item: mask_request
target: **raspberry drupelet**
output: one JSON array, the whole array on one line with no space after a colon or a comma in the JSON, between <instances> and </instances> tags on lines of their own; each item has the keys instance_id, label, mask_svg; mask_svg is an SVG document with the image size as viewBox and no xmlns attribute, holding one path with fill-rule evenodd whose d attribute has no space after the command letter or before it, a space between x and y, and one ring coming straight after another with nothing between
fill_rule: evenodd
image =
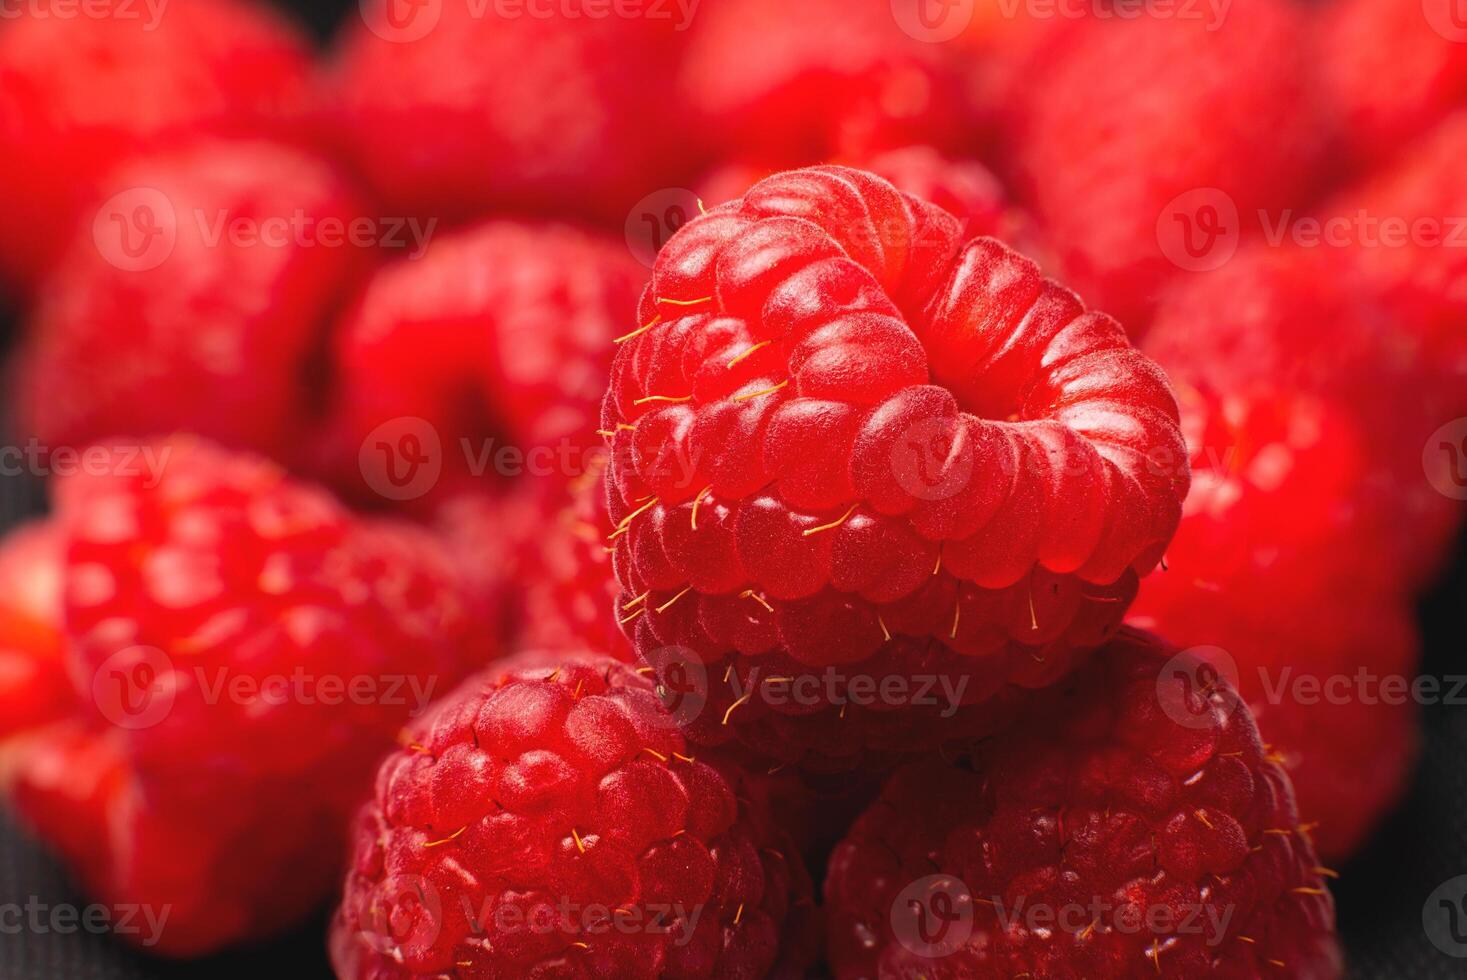
<instances>
[{"instance_id":1,"label":"raspberry drupelet","mask_svg":"<svg viewBox=\"0 0 1467 980\"><path fill-rule=\"evenodd\" d=\"M601 420L614 452L606 480L622 618L641 657L707 702L693 723L693 738L721 743L737 735L787 762L834 754L858 762L861 749L895 736L922 749L926 712L901 711L898 725L880 724L882 709L913 708L925 678L947 684L946 709L975 706L1013 687L1049 684L1117 627L1142 575L1158 563L1177 522L1190 477L1173 394L1160 368L1130 346L1120 325L1040 274L1035 264L991 238L962 242L958 220L871 174L837 166L778 174L685 226L665 245L640 304L639 326L621 339ZM866 681L903 684L865 697ZM825 693L802 698L813 676Z\"/></svg>"}]
</instances>

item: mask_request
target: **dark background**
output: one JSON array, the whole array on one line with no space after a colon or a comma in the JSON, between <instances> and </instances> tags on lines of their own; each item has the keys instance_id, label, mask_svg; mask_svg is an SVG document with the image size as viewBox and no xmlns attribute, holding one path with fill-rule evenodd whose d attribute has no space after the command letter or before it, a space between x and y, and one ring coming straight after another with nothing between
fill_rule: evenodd
<instances>
[{"instance_id":1,"label":"dark background","mask_svg":"<svg viewBox=\"0 0 1467 980\"><path fill-rule=\"evenodd\" d=\"M1409 796L1362 854L1340 870L1342 877L1333 887L1352 978L1443 978L1467 976L1467 959L1453 959L1431 945L1422 927L1422 905L1438 884L1467 872L1467 707L1440 705L1424 708L1425 746ZM0 980L157 980L257 978L276 975L302 980L332 976L324 951L325 911L318 921L268 947L186 964L171 964L138 957L105 935L21 932L17 935L0 934ZM36 900L52 906L63 903L84 907L88 900L69 886L60 868L0 814L0 905ZM1454 570L1419 609L1427 647L1423 673L1441 676L1463 674L1465 648L1460 624L1467 605L1467 547L1459 545ZM29 478L0 478L0 530L43 510L44 490ZM274 0L324 40L340 17L357 8L354 0ZM14 332L14 323L0 313L0 355Z\"/></svg>"}]
</instances>

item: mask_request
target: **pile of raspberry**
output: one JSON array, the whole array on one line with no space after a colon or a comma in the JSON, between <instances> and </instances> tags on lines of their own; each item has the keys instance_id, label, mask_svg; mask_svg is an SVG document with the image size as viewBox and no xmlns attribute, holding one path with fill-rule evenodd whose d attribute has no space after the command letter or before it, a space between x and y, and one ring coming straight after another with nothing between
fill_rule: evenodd
<instances>
[{"instance_id":1,"label":"pile of raspberry","mask_svg":"<svg viewBox=\"0 0 1467 980\"><path fill-rule=\"evenodd\" d=\"M0 796L95 902L168 911L158 930L120 934L147 954L189 960L288 935L333 910L324 944L342 980L540 978L1338 978L1344 971L1329 885L1403 796L1419 746L1418 706L1379 698L1307 703L1279 683L1290 676L1413 678L1421 657L1412 603L1442 576L1467 501L1467 260L1428 241L1312 245L1291 215L1337 230L1359 214L1446 225L1467 203L1467 50L1389 0L1237 0L1224 19L1012 14L931 17L879 0L728 0L637 17L498 16L471 2L357 4L326 52L257 0L192 0L150 22L58 15L43 1L0 26L0 172L16 201L0 218L0 287L18 315L3 412L50 509L0 540Z\"/></svg>"}]
</instances>

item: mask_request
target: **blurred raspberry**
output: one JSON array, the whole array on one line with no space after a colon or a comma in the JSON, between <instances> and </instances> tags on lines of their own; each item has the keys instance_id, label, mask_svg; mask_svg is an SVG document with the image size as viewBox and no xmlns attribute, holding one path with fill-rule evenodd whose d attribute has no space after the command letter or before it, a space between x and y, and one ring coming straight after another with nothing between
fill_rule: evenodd
<instances>
[{"instance_id":1,"label":"blurred raspberry","mask_svg":"<svg viewBox=\"0 0 1467 980\"><path fill-rule=\"evenodd\" d=\"M617 337L635 329L636 295L647 275L623 244L563 225L492 222L439 237L422 258L388 265L373 277L334 336L333 356L339 391L327 464L333 483L354 499L381 503L384 498L436 502L466 490L480 493L502 489L506 478L525 476L567 480L585 472L588 456L601 447L596 414ZM423 485L383 486L409 437L439 475ZM389 457L359 458L385 444Z\"/></svg>"},{"instance_id":2,"label":"blurred raspberry","mask_svg":"<svg viewBox=\"0 0 1467 980\"><path fill-rule=\"evenodd\" d=\"M1339 0L1321 9L1323 21L1318 47L1319 65L1351 164L1371 166L1408 151L1409 142L1467 101L1467 32L1454 8L1455 0L1427 0L1405 3L1394 0Z\"/></svg>"},{"instance_id":3,"label":"blurred raspberry","mask_svg":"<svg viewBox=\"0 0 1467 980\"><path fill-rule=\"evenodd\" d=\"M182 140L199 135L300 135L308 109L309 48L304 38L266 5L246 0L197 0L169 6L140 4L116 6L112 16L77 15L75 5L56 0L40 0L13 10L0 34L0 184L6 188L7 203L0 216L0 276L28 290L61 255L80 223L90 233L90 209L108 197L100 185L114 167L136 154L176 148Z\"/></svg>"},{"instance_id":4,"label":"blurred raspberry","mask_svg":"<svg viewBox=\"0 0 1467 980\"><path fill-rule=\"evenodd\" d=\"M40 520L10 531L0 544L0 738L38 726L65 713L74 698L65 669L61 587L63 542L54 523Z\"/></svg>"},{"instance_id":5,"label":"blurred raspberry","mask_svg":"<svg viewBox=\"0 0 1467 980\"><path fill-rule=\"evenodd\" d=\"M99 226L81 229L54 274L48 278L24 330L21 352L11 367L17 424L48 448L84 446L99 438L193 432L226 444L295 459L301 432L311 414L311 369L328 320L370 257L361 247L326 237L328 228L345 229L361 210L353 191L329 164L278 145L260 142L211 142L128 165L106 184L114 203L99 213Z\"/></svg>"},{"instance_id":6,"label":"blurred raspberry","mask_svg":"<svg viewBox=\"0 0 1467 980\"><path fill-rule=\"evenodd\" d=\"M935 759L900 770L836 851L825 887L835 977L916 976L963 978L1056 977L1262 977L1275 973L1325 980L1342 975L1328 882L1299 823L1287 774L1266 753L1252 720L1224 680L1201 688L1194 682L1202 666L1147 634L1125 630L1080 673L1037 697L1022 729L980 745L955 764Z\"/></svg>"},{"instance_id":7,"label":"blurred raspberry","mask_svg":"<svg viewBox=\"0 0 1467 980\"><path fill-rule=\"evenodd\" d=\"M1066 277L1094 307L1117 316L1134 336L1142 334L1160 289L1184 268L1227 258L1224 250L1242 234L1256 229L1258 212L1299 206L1324 144L1325 127L1310 77L1305 13L1288 0L1237 0L1218 24L1200 17L1092 17L1079 22L1037 66L1009 107L1005 128L1017 181Z\"/></svg>"},{"instance_id":8,"label":"blurred raspberry","mask_svg":"<svg viewBox=\"0 0 1467 980\"><path fill-rule=\"evenodd\" d=\"M722 0L699 9L677 85L696 124L711 134L723 158L743 157L760 166L792 167L838 159L861 159L883 149L913 143L931 143L958 150L970 142L959 75L940 44L926 43L903 32L886 3L849 3L844 0Z\"/></svg>"},{"instance_id":9,"label":"blurred raspberry","mask_svg":"<svg viewBox=\"0 0 1467 980\"><path fill-rule=\"evenodd\" d=\"M697 718L697 739L745 738L784 761L834 754L856 762L864 748L892 749L891 734L923 748L923 728L889 686L857 696L850 684L948 682L938 713L983 701L1012 685L1048 684L1118 625L1139 576L1154 567L1174 529L1188 482L1172 390L1157 367L1130 347L1120 326L1040 274L1033 264L990 238L962 245L957 220L868 173L830 166L781 174L683 227L663 249L641 304L641 329L619 348L601 421L614 440L609 494L615 567L638 654L660 670L688 671L710 707ZM763 684L789 685L777 706ZM883 731L880 741L859 736L868 721Z\"/></svg>"},{"instance_id":10,"label":"blurred raspberry","mask_svg":"<svg viewBox=\"0 0 1467 980\"><path fill-rule=\"evenodd\" d=\"M69 671L85 704L75 718L21 756L15 795L18 809L100 900L172 909L156 952L186 957L260 937L294 924L320 901L338 872L342 827L394 732L427 701L492 656L484 625L472 617L448 559L425 532L395 525L359 523L323 492L292 481L272 463L179 438L131 456L114 446L111 471L65 478L55 487L59 519L67 538L65 593Z\"/></svg>"},{"instance_id":11,"label":"blurred raspberry","mask_svg":"<svg viewBox=\"0 0 1467 980\"><path fill-rule=\"evenodd\" d=\"M474 678L409 730L406 748L382 763L374 798L357 817L353 864L331 934L332 962L343 979L435 977L450 969L466 979L510 976L721 977L804 976L804 931L814 912L808 879L766 811L741 793L738 774L696 760L649 680L629 666L601 655L531 655L511 660Z\"/></svg>"},{"instance_id":12,"label":"blurred raspberry","mask_svg":"<svg viewBox=\"0 0 1467 980\"><path fill-rule=\"evenodd\" d=\"M579 17L522 10L515 16L466 0L414 5L403 23L381 21L381 11L396 9L393 3L373 0L339 39L328 85L336 141L382 200L401 213L454 221L478 218L492 210L622 220L642 195L670 183L691 166L686 125L668 94L683 35L674 17Z\"/></svg>"}]
</instances>

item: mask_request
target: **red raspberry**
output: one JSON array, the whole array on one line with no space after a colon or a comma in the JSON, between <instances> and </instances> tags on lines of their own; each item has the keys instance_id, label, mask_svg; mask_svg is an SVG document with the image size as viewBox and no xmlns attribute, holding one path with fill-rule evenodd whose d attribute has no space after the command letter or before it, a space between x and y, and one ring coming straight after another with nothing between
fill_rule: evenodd
<instances>
[{"instance_id":1,"label":"red raspberry","mask_svg":"<svg viewBox=\"0 0 1467 980\"><path fill-rule=\"evenodd\" d=\"M326 221L345 229L360 212L354 194L334 168L273 143L209 142L159 158L135 162L115 175L108 188L123 194L98 215L124 220L82 230L40 295L14 375L19 423L48 447L81 446L107 436L192 431L225 443L288 457L309 409L308 365L332 313L367 256L351 244L328 245ZM127 242L146 247L135 266Z\"/></svg>"},{"instance_id":2,"label":"red raspberry","mask_svg":"<svg viewBox=\"0 0 1467 980\"><path fill-rule=\"evenodd\" d=\"M54 523L47 521L26 525L10 532L0 547L0 737L37 726L65 713L72 699L70 682L65 672L61 585L62 541Z\"/></svg>"},{"instance_id":3,"label":"red raspberry","mask_svg":"<svg viewBox=\"0 0 1467 980\"><path fill-rule=\"evenodd\" d=\"M1226 209L1234 205L1246 229L1256 227L1258 210L1297 206L1323 144L1323 127L1310 79L1305 13L1289 0L1238 0L1220 24L1199 17L1095 17L1076 24L1065 41L1035 68L1029 83L1011 105L1006 127L1019 183L1064 274L1094 306L1117 315L1133 334L1140 334L1161 287L1192 257L1162 245L1174 238L1206 255L1240 230ZM1217 222L1200 226L1204 214Z\"/></svg>"},{"instance_id":4,"label":"red raspberry","mask_svg":"<svg viewBox=\"0 0 1467 980\"><path fill-rule=\"evenodd\" d=\"M1419 649L1408 614L1398 562L1380 558L1398 550L1398 526L1372 511L1368 482L1375 458L1352 424L1352 415L1317 397L1258 389L1246 394L1210 395L1182 386L1183 425L1192 448L1193 487L1168 554L1168 571L1144 582L1130 619L1219 662L1252 706L1261 729L1292 770L1303 816L1323 822L1316 842L1327 860L1347 858L1404 789L1416 743L1415 706L1381 700L1375 692L1347 688L1348 697L1321 698L1294 684L1344 683L1364 667L1374 678L1414 676Z\"/></svg>"},{"instance_id":5,"label":"red raspberry","mask_svg":"<svg viewBox=\"0 0 1467 980\"><path fill-rule=\"evenodd\" d=\"M1352 161L1371 166L1401 152L1403 147L1467 100L1467 43L1467 32L1453 20L1455 0L1425 0L1421 3L1401 3L1396 0L1341 0L1320 10L1323 20L1318 47L1320 70L1339 121L1338 130Z\"/></svg>"},{"instance_id":6,"label":"red raspberry","mask_svg":"<svg viewBox=\"0 0 1467 980\"><path fill-rule=\"evenodd\" d=\"M1216 454L1258 451L1290 426L1290 408L1276 405L1278 391L1289 390L1353 409L1347 421L1337 408L1304 407L1305 415L1292 425L1295 436L1319 439L1318 418L1330 415L1323 432L1351 430L1334 450L1303 447L1309 456L1297 460L1301 489L1285 511L1269 503L1279 522L1271 527L1292 540L1315 519L1334 519L1318 502L1351 509L1352 534L1321 535L1303 551L1314 551L1314 568L1330 567L1328 553L1345 560L1356 574L1372 574L1407 587L1429 581L1448 557L1462 508L1422 477L1422 447L1450 415L1442 403L1446 390L1438 376L1440 365L1403 321L1348 269L1348 257L1335 248L1272 248L1261 245L1243 250L1229 265L1180 285L1163 300L1143 348L1175 377L1226 395L1224 411L1208 410L1198 400L1199 424L1222 426L1201 445L1215 451L1212 460L1198 462L1193 441L1194 465L1245 465L1249 460L1225 460ZM1216 568L1219 553L1235 553L1246 542L1261 551L1278 543L1265 536L1238 536L1236 523L1197 550L1198 556ZM1301 447L1290 446L1281 456L1262 459L1262 468L1291 463ZM1330 495L1311 499L1311 481L1333 480ZM1251 425L1255 432L1228 434L1224 427ZM1362 453L1374 463L1364 467Z\"/></svg>"},{"instance_id":7,"label":"red raspberry","mask_svg":"<svg viewBox=\"0 0 1467 980\"><path fill-rule=\"evenodd\" d=\"M416 3L400 25L380 21L381 10L402 9L381 1L363 5L365 16L340 37L328 88L337 142L383 201L399 212L452 220L477 218L492 210L608 218L620 223L640 196L677 178L687 152L686 125L666 96L683 35L671 19L545 16L523 10L516 17L468 0L446 0L440 3Z\"/></svg>"},{"instance_id":8,"label":"red raspberry","mask_svg":"<svg viewBox=\"0 0 1467 980\"><path fill-rule=\"evenodd\" d=\"M0 275L30 288L62 253L79 218L90 232L89 208L106 198L100 185L110 170L133 154L175 147L181 139L204 133L238 135L301 133L310 71L308 45L295 29L263 4L233 0L200 0L160 9L155 23L144 4L135 5L133 16L93 16L61 16L44 1L24 7L34 12L8 21L0 37L0 182L7 190L7 203L0 221Z\"/></svg>"},{"instance_id":9,"label":"red raspberry","mask_svg":"<svg viewBox=\"0 0 1467 980\"><path fill-rule=\"evenodd\" d=\"M1307 834L1299 829L1288 775L1267 756L1250 715L1225 682L1198 689L1199 664L1148 634L1127 630L1071 680L1037 697L1023 728L977 746L955 766L935 759L900 770L836 851L825 886L835 977L916 976L951 978L1068 977L1257 977L1281 975L1322 980L1342 975L1331 900Z\"/></svg>"},{"instance_id":10,"label":"red raspberry","mask_svg":"<svg viewBox=\"0 0 1467 980\"><path fill-rule=\"evenodd\" d=\"M112 473L65 478L55 486L60 520L68 540L65 585L69 670L83 701L69 737L22 759L16 799L20 810L60 850L92 892L104 900L173 907L158 952L191 956L293 925L325 894L338 870L335 841L395 730L436 691L454 683L491 654L446 559L425 532L395 525L358 523L324 492L291 481L272 463L181 439L147 446L139 456L115 452ZM72 782L67 757L105 759L107 792Z\"/></svg>"},{"instance_id":11,"label":"red raspberry","mask_svg":"<svg viewBox=\"0 0 1467 980\"><path fill-rule=\"evenodd\" d=\"M923 42L903 32L886 3L850 3L845 0L802 0L797 5L778 0L724 0L699 9L679 78L679 91L700 127L711 134L724 158L739 155L763 166L786 167L844 157L862 158L880 149L912 143L939 143L954 149L955 136L966 136L960 79L941 45Z\"/></svg>"},{"instance_id":12,"label":"red raspberry","mask_svg":"<svg viewBox=\"0 0 1467 980\"><path fill-rule=\"evenodd\" d=\"M389 757L378 773L376 796L357 818L353 864L331 934L332 962L345 980L431 977L453 970L466 980L510 976L619 977L760 977L772 973L784 943L800 938L812 911L809 880L764 812L739 796L737 775L695 759L649 679L604 655L523 656L483 673L410 727L408 748Z\"/></svg>"},{"instance_id":13,"label":"red raspberry","mask_svg":"<svg viewBox=\"0 0 1467 980\"><path fill-rule=\"evenodd\" d=\"M624 245L567 226L491 222L437 239L422 258L386 266L375 275L336 334L333 355L341 389L330 456L335 458L333 481L353 497L368 500L392 490L382 456L360 456L384 441L397 456L401 438L437 440L441 475L433 486L403 488L432 502L461 491L495 489L495 475L575 476L586 470L588 450L598 447L597 409L617 337L634 329L629 323L645 273Z\"/></svg>"},{"instance_id":14,"label":"red raspberry","mask_svg":"<svg viewBox=\"0 0 1467 980\"><path fill-rule=\"evenodd\" d=\"M765 722L774 706L759 685L794 675L796 696L810 674L833 669L840 683L929 674L960 684L963 702L977 702L1012 683L1045 684L1069 668L1075 649L1098 645L1119 622L1139 575L1154 567L1174 529L1188 482L1175 402L1161 370L1129 346L1121 327L1040 274L1033 264L990 238L960 246L956 220L870 174L839 168L816 168L770 177L744 198L690 222L663 248L641 306L642 329L619 349L602 417L615 449L608 476L615 568L638 653L655 665L707 675L701 737L733 735L726 722L737 706L738 729ZM792 761L812 742L848 755L862 745L841 731L832 708L803 735L783 730L765 747ZM832 703L828 696L793 705L784 696L776 714L811 714ZM896 728L912 739L917 726L903 715Z\"/></svg>"}]
</instances>

